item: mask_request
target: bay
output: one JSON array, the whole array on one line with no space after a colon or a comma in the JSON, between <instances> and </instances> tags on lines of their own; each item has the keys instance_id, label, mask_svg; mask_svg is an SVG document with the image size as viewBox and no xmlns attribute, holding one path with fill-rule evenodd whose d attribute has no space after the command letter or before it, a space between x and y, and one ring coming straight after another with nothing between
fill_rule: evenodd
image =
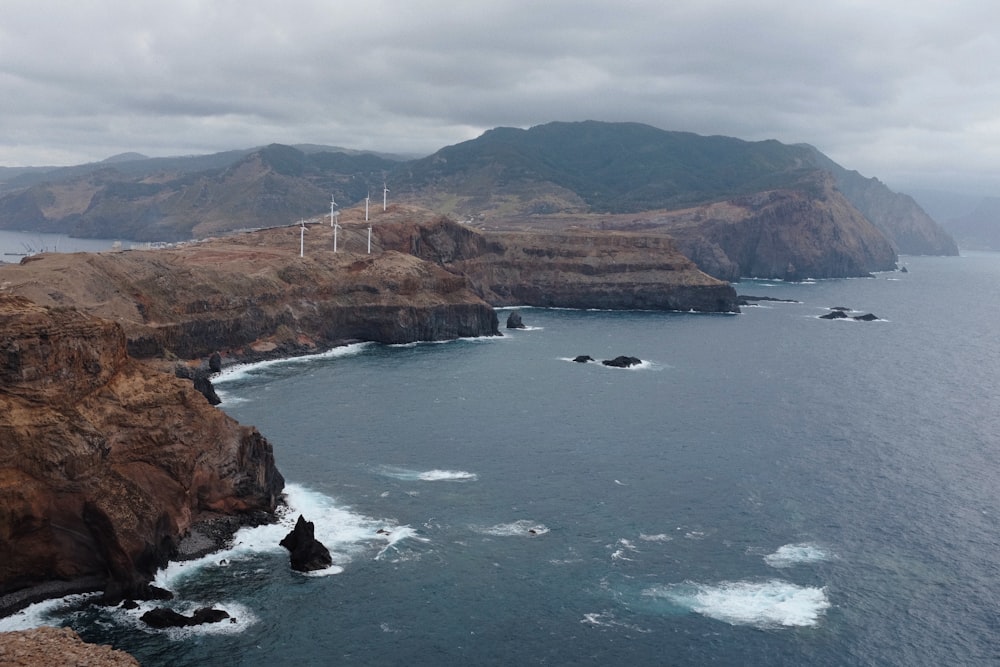
<instances>
[{"instance_id":1,"label":"bay","mask_svg":"<svg viewBox=\"0 0 1000 667\"><path fill-rule=\"evenodd\" d=\"M764 302L737 315L521 309L527 328L498 338L391 347L363 344L315 357L226 371L217 381L228 414L259 427L272 443L289 487L290 510L281 525L242 532L232 551L164 571L161 582L177 592L180 609L208 603L230 610L236 623L167 633L142 629L137 612L97 611L68 602L46 604L0 622L0 628L43 622L70 624L91 641L110 642L137 655L144 664L679 664L858 665L989 664L998 660L998 413L1000 254L969 253L959 258L904 257L908 271L863 279L793 283L746 281L737 290L796 302ZM292 573L277 543L300 512L317 524L317 535L331 547L337 567L316 577ZM624 354L644 359L639 368L615 369L570 361L582 353L602 360ZM878 315L879 322L819 320L835 305Z\"/></svg>"}]
</instances>

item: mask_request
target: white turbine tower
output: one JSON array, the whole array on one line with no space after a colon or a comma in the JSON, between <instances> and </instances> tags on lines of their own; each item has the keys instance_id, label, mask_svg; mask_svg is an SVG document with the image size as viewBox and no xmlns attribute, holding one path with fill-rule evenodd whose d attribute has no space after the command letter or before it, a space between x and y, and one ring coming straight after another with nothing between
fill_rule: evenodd
<instances>
[{"instance_id":1,"label":"white turbine tower","mask_svg":"<svg viewBox=\"0 0 1000 667\"><path fill-rule=\"evenodd\" d=\"M338 237L338 230L340 227L337 221L339 217L339 211L335 211L336 204L335 197L331 194L331 212L330 216L331 222L331 226L334 231L334 238L333 251L337 253Z\"/></svg>"},{"instance_id":2,"label":"white turbine tower","mask_svg":"<svg viewBox=\"0 0 1000 667\"><path fill-rule=\"evenodd\" d=\"M301 219L300 220L300 257L304 257L304 234L306 230L305 221Z\"/></svg>"},{"instance_id":3,"label":"white turbine tower","mask_svg":"<svg viewBox=\"0 0 1000 667\"><path fill-rule=\"evenodd\" d=\"M385 181L384 180L383 187L383 212L385 212L387 208L387 194L389 190Z\"/></svg>"},{"instance_id":4,"label":"white turbine tower","mask_svg":"<svg viewBox=\"0 0 1000 667\"><path fill-rule=\"evenodd\" d=\"M365 199L365 221L369 221L368 232L368 244L367 251L369 255L371 252L371 242L372 228L369 215L370 189Z\"/></svg>"}]
</instances>

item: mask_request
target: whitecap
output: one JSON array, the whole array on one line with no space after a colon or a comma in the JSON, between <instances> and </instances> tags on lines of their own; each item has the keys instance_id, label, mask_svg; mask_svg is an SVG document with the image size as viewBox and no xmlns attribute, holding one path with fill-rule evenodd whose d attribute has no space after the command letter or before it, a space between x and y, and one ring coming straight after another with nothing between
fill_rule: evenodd
<instances>
[{"instance_id":1,"label":"whitecap","mask_svg":"<svg viewBox=\"0 0 1000 667\"><path fill-rule=\"evenodd\" d=\"M463 471L441 470L436 469L420 473L418 477L421 481L475 481L479 478L477 474Z\"/></svg>"},{"instance_id":2,"label":"whitecap","mask_svg":"<svg viewBox=\"0 0 1000 667\"><path fill-rule=\"evenodd\" d=\"M640 533L639 538L640 540L652 542L665 542L673 540L673 537L667 534L662 533L658 534L648 534Z\"/></svg>"},{"instance_id":3,"label":"whitecap","mask_svg":"<svg viewBox=\"0 0 1000 667\"><path fill-rule=\"evenodd\" d=\"M617 627L645 634L653 631L642 627L620 621L609 611L599 612L585 613L580 621L581 624L610 628Z\"/></svg>"},{"instance_id":4,"label":"whitecap","mask_svg":"<svg viewBox=\"0 0 1000 667\"><path fill-rule=\"evenodd\" d=\"M465 482L478 480L478 475L467 471L435 469L423 471L396 466L383 465L375 468L375 472L380 475L404 481L450 481Z\"/></svg>"},{"instance_id":5,"label":"whitecap","mask_svg":"<svg viewBox=\"0 0 1000 667\"><path fill-rule=\"evenodd\" d=\"M543 524L528 520L519 520L514 522L497 524L490 526L483 526L475 525L470 528L476 532L489 535L505 537L508 536L524 536L531 537L545 534L549 532L549 528Z\"/></svg>"},{"instance_id":6,"label":"whitecap","mask_svg":"<svg viewBox=\"0 0 1000 667\"><path fill-rule=\"evenodd\" d=\"M735 625L748 625L764 629L816 626L830 605L824 588L798 586L781 580L771 580L763 582L735 581L709 585L689 582L648 588L641 592L643 596L667 601L704 616Z\"/></svg>"},{"instance_id":7,"label":"whitecap","mask_svg":"<svg viewBox=\"0 0 1000 667\"><path fill-rule=\"evenodd\" d=\"M774 552L763 557L764 561L773 568L787 568L797 564L803 564L819 562L829 560L830 555L827 550L813 543L784 544Z\"/></svg>"}]
</instances>

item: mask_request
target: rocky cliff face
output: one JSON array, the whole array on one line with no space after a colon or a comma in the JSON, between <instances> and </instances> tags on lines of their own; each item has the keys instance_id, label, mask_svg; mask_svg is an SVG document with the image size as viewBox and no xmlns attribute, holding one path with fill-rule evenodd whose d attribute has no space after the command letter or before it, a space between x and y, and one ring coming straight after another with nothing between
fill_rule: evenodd
<instances>
[{"instance_id":1,"label":"rocky cliff face","mask_svg":"<svg viewBox=\"0 0 1000 667\"><path fill-rule=\"evenodd\" d=\"M736 293L730 285L706 275L678 251L672 240L662 235L602 231L524 232L482 233L445 219L420 225L397 224L378 228L382 245L411 253L467 278L476 292L494 306L520 305L578 308L675 310L709 312L738 312Z\"/></svg>"},{"instance_id":2,"label":"rocky cliff face","mask_svg":"<svg viewBox=\"0 0 1000 667\"><path fill-rule=\"evenodd\" d=\"M313 351L352 340L398 343L498 334L498 321L492 308L469 290L464 279L408 254L385 252L376 244L371 255L364 252L367 228L345 223L339 235L339 252L334 253L331 227L311 224L305 234L305 257L299 257L301 232L298 227L269 230L171 249L114 253L34 256L17 266L0 267L0 290L23 295L44 306L70 305L121 324L127 336L129 354L141 358L203 358L218 350L237 356L277 356Z\"/></svg>"},{"instance_id":3,"label":"rocky cliff face","mask_svg":"<svg viewBox=\"0 0 1000 667\"><path fill-rule=\"evenodd\" d=\"M0 587L0 595L52 580L71 581L89 577L127 594L144 584L172 553L179 538L206 512L241 513L273 510L283 487L270 444L253 428L244 427L209 405L189 382L159 373L127 356L125 335L120 325L66 308L45 308L20 297L0 294Z\"/></svg>"},{"instance_id":4,"label":"rocky cliff face","mask_svg":"<svg viewBox=\"0 0 1000 667\"><path fill-rule=\"evenodd\" d=\"M838 188L851 203L878 229L886 236L899 253L917 255L936 255L953 256L958 254L958 247L951 235L924 211L910 196L894 192L876 178L866 178L856 171L844 169L814 148L810 147L814 159L819 166L833 174Z\"/></svg>"},{"instance_id":5,"label":"rocky cliff face","mask_svg":"<svg viewBox=\"0 0 1000 667\"><path fill-rule=\"evenodd\" d=\"M681 250L706 272L718 278L729 280L750 277L796 280L807 278L835 278L863 276L871 272L894 269L897 257L891 243L837 191L831 175L817 171L810 181L795 189L768 191L723 202L648 217L630 226L659 228L676 239Z\"/></svg>"}]
</instances>

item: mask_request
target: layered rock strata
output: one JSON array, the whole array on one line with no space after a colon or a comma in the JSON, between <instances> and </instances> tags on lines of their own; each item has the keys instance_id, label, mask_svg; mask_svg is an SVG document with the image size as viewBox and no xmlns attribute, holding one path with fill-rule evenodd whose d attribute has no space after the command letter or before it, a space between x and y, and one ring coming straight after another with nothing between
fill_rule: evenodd
<instances>
[{"instance_id":1,"label":"layered rock strata","mask_svg":"<svg viewBox=\"0 0 1000 667\"><path fill-rule=\"evenodd\" d=\"M0 267L0 290L23 295L44 306L70 305L121 324L127 336L129 353L136 358L206 358L220 350L237 357L285 356L324 349L348 341L376 341L390 344L498 334L498 320L492 308L468 289L464 279L406 253L385 252L376 245L372 254L358 251L364 247L358 238L365 230L340 231L340 251L334 254L331 228L312 224L304 234L298 227L261 231L170 249L67 255L46 254L28 258L19 266ZM353 241L353 251L344 251L347 240Z\"/></svg>"},{"instance_id":2,"label":"layered rock strata","mask_svg":"<svg viewBox=\"0 0 1000 667\"><path fill-rule=\"evenodd\" d=\"M813 175L813 179L798 189L774 190L685 210L667 212L643 222L638 226L660 228L676 239L680 249L704 271L721 279L734 281L743 278L773 278L791 280L866 276L872 272L895 269L897 257L892 243L837 190L832 176L824 172Z\"/></svg>"},{"instance_id":3,"label":"layered rock strata","mask_svg":"<svg viewBox=\"0 0 1000 667\"><path fill-rule=\"evenodd\" d=\"M478 231L444 218L418 225L403 223L378 227L379 240L384 246L425 259L467 279L476 293L493 306L527 305L545 307L670 310L708 312L738 312L736 293L731 285L706 275L690 260L679 252L674 241L665 235L600 231L528 231L492 233Z\"/></svg>"},{"instance_id":4,"label":"layered rock strata","mask_svg":"<svg viewBox=\"0 0 1000 667\"><path fill-rule=\"evenodd\" d=\"M275 466L272 447L256 429L242 426L209 404L190 382L157 371L127 355L125 333L118 324L67 308L45 308L18 296L0 295L0 593L17 607L33 600L17 593L48 582L41 597L59 593L50 584L63 581L71 591L84 581L87 588L105 588L127 598L136 595L176 549L177 541L206 513L243 514L273 511L285 482Z\"/></svg>"}]
</instances>

